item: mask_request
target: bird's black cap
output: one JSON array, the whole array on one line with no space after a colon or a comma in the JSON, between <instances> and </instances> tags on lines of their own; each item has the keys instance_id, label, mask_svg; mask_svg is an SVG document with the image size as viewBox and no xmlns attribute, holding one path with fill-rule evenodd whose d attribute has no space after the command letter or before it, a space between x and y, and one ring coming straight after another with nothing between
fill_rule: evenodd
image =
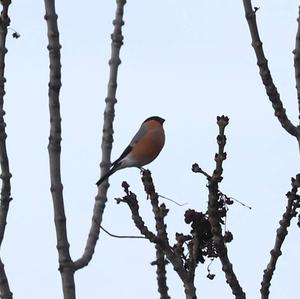
<instances>
[{"instance_id":1,"label":"bird's black cap","mask_svg":"<svg viewBox=\"0 0 300 299\"><path fill-rule=\"evenodd\" d=\"M162 118L157 116L153 116L148 118L144 121L145 124L145 122L153 120L159 122L161 124L163 124L165 120L165 119Z\"/></svg>"}]
</instances>

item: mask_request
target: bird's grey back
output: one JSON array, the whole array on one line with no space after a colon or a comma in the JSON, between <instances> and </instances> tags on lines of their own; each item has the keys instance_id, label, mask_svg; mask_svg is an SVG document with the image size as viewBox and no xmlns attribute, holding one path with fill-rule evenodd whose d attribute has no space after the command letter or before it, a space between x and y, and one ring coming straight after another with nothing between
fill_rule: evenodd
<instances>
[{"instance_id":1,"label":"bird's grey back","mask_svg":"<svg viewBox=\"0 0 300 299\"><path fill-rule=\"evenodd\" d=\"M129 145L130 146L132 147L133 146L147 133L147 125L143 123L140 128L134 136L131 141Z\"/></svg>"}]
</instances>

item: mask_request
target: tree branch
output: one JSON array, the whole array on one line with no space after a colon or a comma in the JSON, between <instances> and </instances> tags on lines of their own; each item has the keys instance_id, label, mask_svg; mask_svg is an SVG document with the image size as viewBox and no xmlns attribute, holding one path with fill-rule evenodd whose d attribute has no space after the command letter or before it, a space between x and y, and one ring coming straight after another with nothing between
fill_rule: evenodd
<instances>
[{"instance_id":1,"label":"tree branch","mask_svg":"<svg viewBox=\"0 0 300 299\"><path fill-rule=\"evenodd\" d=\"M60 51L61 46L59 40L59 34L57 22L58 17L55 11L55 0L45 0L45 11L46 9L45 19L47 23L48 47L50 64L49 99L50 123L50 134L48 147L50 168L51 189L54 211L54 220L56 229L57 247L59 258L59 269L61 273L64 297L66 299L75 299L74 267L73 262L70 256L69 248L69 244L67 236L66 219L64 210L63 191L63 187L61 179L60 161L61 145L61 123L60 108L59 93L61 86L61 74Z\"/></svg>"},{"instance_id":2,"label":"tree branch","mask_svg":"<svg viewBox=\"0 0 300 299\"><path fill-rule=\"evenodd\" d=\"M114 28L113 34L111 36L112 41L111 46L111 58L109 62L110 71L106 102L106 105L104 113L104 118L102 142L101 149L102 147L102 160L100 164L101 168L101 176L109 170L112 145L113 141L113 123L115 111L114 107L116 103L117 78L118 68L121 62L119 57L120 49L123 43L122 26L124 25L123 16L126 0L117 0L117 5L115 19L113 22ZM107 181L99 186L97 195L95 198L95 202L93 211L92 222L83 255L75 262L75 270L85 267L91 261L100 232L100 228L102 221L102 217L107 199L107 191L109 186Z\"/></svg>"},{"instance_id":3,"label":"tree branch","mask_svg":"<svg viewBox=\"0 0 300 299\"><path fill-rule=\"evenodd\" d=\"M158 244L155 245L156 251L156 259L155 264L157 267L156 273L157 275L158 291L160 295L160 299L171 299L171 298L168 294L168 290L166 273L166 264L165 255L162 247Z\"/></svg>"},{"instance_id":4,"label":"tree branch","mask_svg":"<svg viewBox=\"0 0 300 299\"><path fill-rule=\"evenodd\" d=\"M298 12L298 19L297 17L298 27L296 37L295 48L293 52L294 56L294 62L295 74L296 84L298 103L298 109L299 113L298 117L300 120L300 7L299 5Z\"/></svg>"},{"instance_id":5,"label":"tree branch","mask_svg":"<svg viewBox=\"0 0 300 299\"><path fill-rule=\"evenodd\" d=\"M274 246L270 253L271 255L270 260L264 272L260 290L262 299L268 299L269 297L271 282L276 266L278 258L282 254L281 249L283 243L288 233L288 228L290 225L291 219L296 216L296 209L299 208L299 203L300 197L296 194L300 185L300 174L298 174L295 179L292 177L292 190L286 194L288 201L285 212L282 216L282 218L279 223L280 225L276 232L276 237Z\"/></svg>"},{"instance_id":6,"label":"tree branch","mask_svg":"<svg viewBox=\"0 0 300 299\"><path fill-rule=\"evenodd\" d=\"M7 28L10 24L10 20L7 14L10 2L7 2L3 7L1 14L0 23L0 153L1 175L2 182L1 193L0 218L0 246L2 243L6 224L6 220L10 201L11 201L11 187L10 182L11 174L9 168L9 164L7 152L6 147L6 140L7 136L5 130L6 125L4 119L5 112L3 108L4 104L5 87L4 87L6 80L4 76L5 66L5 55L7 52L6 45Z\"/></svg>"},{"instance_id":7,"label":"tree branch","mask_svg":"<svg viewBox=\"0 0 300 299\"><path fill-rule=\"evenodd\" d=\"M6 141L7 135L5 131L6 125L4 119L5 112L3 107L4 105L5 88L5 84L6 80L4 76L5 70L5 56L7 52L6 43L7 29L10 23L10 19L8 15L8 11L11 1L1 1L1 3L3 8L1 13L0 20L0 156L1 176L2 184L1 188L0 209L0 247L3 241L7 221L7 217L10 203L11 199L11 185L10 183L11 175L9 167L9 163L6 146ZM0 259L0 297L3 298L10 299L14 297L10 289L6 274L5 272L4 265Z\"/></svg>"},{"instance_id":8,"label":"tree branch","mask_svg":"<svg viewBox=\"0 0 300 299\"><path fill-rule=\"evenodd\" d=\"M223 162L226 158L226 152L225 154L224 149L226 142L226 137L224 133L225 128L228 124L229 120L228 117L222 116L217 118L217 123L219 127L219 135L217 136L218 148L218 152L215 157L216 166L212 176L208 180L208 187L209 191L208 202L208 219L211 225L211 231L213 235L213 242L217 251L217 252L222 264L222 269L225 274L227 282L231 288L232 292L237 299L242 299L246 298L246 297L233 270L233 267L229 259L227 252L227 248L225 244L224 238L222 234L221 221L221 216L219 211L220 207L219 196L219 189L218 185L222 178L223 169L222 166Z\"/></svg>"},{"instance_id":9,"label":"tree branch","mask_svg":"<svg viewBox=\"0 0 300 299\"><path fill-rule=\"evenodd\" d=\"M155 220L156 225L157 235L159 241L158 245L160 245L169 261L171 262L175 270L183 282L186 296L186 299L196 299L196 289L194 283L194 275L190 272L185 269L183 263L181 256L175 253L173 249L169 244L168 237L166 229L166 225L164 222L164 217L169 213L164 204L159 206L158 199L159 195L156 193L151 174L150 170L144 170L142 174L142 180L144 187L146 193L150 199ZM168 296L165 292L164 296Z\"/></svg>"},{"instance_id":10,"label":"tree branch","mask_svg":"<svg viewBox=\"0 0 300 299\"><path fill-rule=\"evenodd\" d=\"M264 54L262 43L260 39L256 21L256 14L252 7L251 0L243 0L244 9L246 18L248 23L252 40L252 46L254 49L256 56L261 78L266 90L266 92L272 104L275 114L279 121L282 127L290 134L298 139L300 138L298 132L297 127L293 125L287 116L278 92L276 86L274 85L272 77L268 66L268 62Z\"/></svg>"},{"instance_id":11,"label":"tree branch","mask_svg":"<svg viewBox=\"0 0 300 299\"><path fill-rule=\"evenodd\" d=\"M167 235L166 226L164 222L164 218L167 214L168 210L164 204L160 205L158 201L159 195L155 191L155 187L154 187L150 171L145 169L143 172L142 181L144 185L145 191L147 195L150 199L155 220L157 236L164 245L156 244L156 254L157 262L156 260L157 270L156 272L157 276L158 290L161 299L169 299L166 273L166 269L164 249L165 247L169 247L168 237Z\"/></svg>"},{"instance_id":12,"label":"tree branch","mask_svg":"<svg viewBox=\"0 0 300 299\"><path fill-rule=\"evenodd\" d=\"M148 229L139 213L139 208L138 201L136 196L133 192L129 191L129 185L125 182L123 182L122 185L126 194L123 198L120 198L116 199L117 203L123 202L127 204L129 207L131 211L132 217L132 219L135 225L143 236L149 240L151 242L156 244L160 241L156 235L151 231Z\"/></svg>"},{"instance_id":13,"label":"tree branch","mask_svg":"<svg viewBox=\"0 0 300 299\"><path fill-rule=\"evenodd\" d=\"M11 299L13 298L13 294L10 290L9 284L7 278L4 267L4 265L0 258L0 298L3 299Z\"/></svg>"},{"instance_id":14,"label":"tree branch","mask_svg":"<svg viewBox=\"0 0 300 299\"><path fill-rule=\"evenodd\" d=\"M155 244L160 246L168 260L170 261L174 269L177 273L182 281L184 285L186 295L186 299L196 299L195 291L196 292L193 281L190 281L188 273L184 266L180 253L176 252L169 244L168 239L162 238L159 237L148 229L139 213L139 208L138 201L136 196L133 192L129 191L129 186L126 181L121 184L126 194L123 198L116 199L118 203L123 202L127 204L131 210L132 218L134 222L136 227L138 228L142 235L146 237L149 241ZM146 193L154 201L158 198L158 194L155 193L155 189L152 180L150 171L144 170L142 175L142 179ZM159 208L157 210L155 207L156 213L161 213L161 216L166 214L164 210ZM161 232L162 235L166 236L166 233ZM158 228L161 230L162 226Z\"/></svg>"}]
</instances>

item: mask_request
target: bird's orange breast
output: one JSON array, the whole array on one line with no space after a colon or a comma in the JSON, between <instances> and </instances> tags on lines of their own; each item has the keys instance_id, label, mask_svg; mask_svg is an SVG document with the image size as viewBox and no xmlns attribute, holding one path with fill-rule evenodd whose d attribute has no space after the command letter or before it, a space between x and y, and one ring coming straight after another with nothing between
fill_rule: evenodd
<instances>
[{"instance_id":1,"label":"bird's orange breast","mask_svg":"<svg viewBox=\"0 0 300 299\"><path fill-rule=\"evenodd\" d=\"M162 149L164 145L165 141L165 136L164 131L162 126L155 121L150 121L147 124L148 131L133 147L132 151L130 153L131 158L135 161L138 167L141 167L153 161L158 155Z\"/></svg>"}]
</instances>

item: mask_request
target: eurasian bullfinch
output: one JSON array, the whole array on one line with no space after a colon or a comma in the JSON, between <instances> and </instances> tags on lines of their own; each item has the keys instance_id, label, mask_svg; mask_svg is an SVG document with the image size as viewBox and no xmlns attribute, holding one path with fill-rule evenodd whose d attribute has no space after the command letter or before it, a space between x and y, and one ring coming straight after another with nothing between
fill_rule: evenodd
<instances>
[{"instance_id":1,"label":"eurasian bullfinch","mask_svg":"<svg viewBox=\"0 0 300 299\"><path fill-rule=\"evenodd\" d=\"M157 116L153 116L146 119L142 124L140 128L133 138L130 143L118 159L111 164L111 169L104 175L100 179L96 184L98 186L104 181L111 175L115 172L121 169L129 167L136 167L140 168L143 166L148 164L154 160L158 155L162 149L164 145L165 141L165 136L163 126L165 120Z\"/></svg>"}]
</instances>

